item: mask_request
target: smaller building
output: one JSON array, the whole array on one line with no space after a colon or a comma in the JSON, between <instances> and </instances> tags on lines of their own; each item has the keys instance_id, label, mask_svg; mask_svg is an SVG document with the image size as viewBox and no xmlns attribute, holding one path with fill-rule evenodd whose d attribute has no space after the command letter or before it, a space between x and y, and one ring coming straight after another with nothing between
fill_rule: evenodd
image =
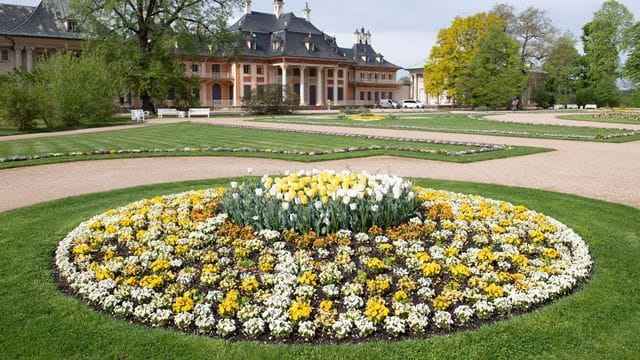
<instances>
[{"instance_id":1,"label":"smaller building","mask_svg":"<svg viewBox=\"0 0 640 360\"><path fill-rule=\"evenodd\" d=\"M37 64L38 60L51 54L68 50L80 51L82 38L77 31L77 23L68 17L69 12L68 1L62 0L44 0L36 7L0 3L0 74L4 74L15 68L30 70Z\"/></svg>"},{"instance_id":2,"label":"smaller building","mask_svg":"<svg viewBox=\"0 0 640 360\"><path fill-rule=\"evenodd\" d=\"M425 91L424 82L424 65L426 61L425 60L407 68L411 77L411 81L410 98L421 101L427 105L435 107L440 106L453 106L455 103L452 98L447 96L446 93L439 96L431 96Z\"/></svg>"}]
</instances>

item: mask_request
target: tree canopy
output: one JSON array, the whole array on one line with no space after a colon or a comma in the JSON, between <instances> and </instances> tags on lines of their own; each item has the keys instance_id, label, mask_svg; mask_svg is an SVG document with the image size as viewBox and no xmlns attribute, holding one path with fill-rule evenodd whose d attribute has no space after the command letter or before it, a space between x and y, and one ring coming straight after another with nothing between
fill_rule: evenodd
<instances>
[{"instance_id":1,"label":"tree canopy","mask_svg":"<svg viewBox=\"0 0 640 360\"><path fill-rule=\"evenodd\" d=\"M633 16L625 6L614 0L607 0L594 15L593 19L583 27L583 33L582 38L586 60L589 65L588 76L588 84L598 103L605 106L617 104L619 93L616 82L620 74L620 55L624 48L625 44L624 40L628 30L632 26Z\"/></svg>"},{"instance_id":2,"label":"tree canopy","mask_svg":"<svg viewBox=\"0 0 640 360\"><path fill-rule=\"evenodd\" d=\"M496 24L490 27L486 33L480 37L477 50L471 63L463 72L459 86L459 97L462 102L477 107L486 107L494 109L502 109L508 106L511 100L520 94L525 77L520 56L518 43L511 38L504 30L504 28Z\"/></svg>"},{"instance_id":3,"label":"tree canopy","mask_svg":"<svg viewBox=\"0 0 640 360\"><path fill-rule=\"evenodd\" d=\"M513 5L507 4L499 4L494 7L492 11L503 19L507 25L507 33L515 39L519 44L519 51L522 62L538 69L544 63L550 52L558 31L554 26L546 11L533 7L529 7L517 15Z\"/></svg>"},{"instance_id":4,"label":"tree canopy","mask_svg":"<svg viewBox=\"0 0 640 360\"><path fill-rule=\"evenodd\" d=\"M438 34L436 44L432 49L429 59L424 68L424 83L426 92L431 95L438 96L446 92L448 96L454 97L459 91L459 79L466 67L470 65L474 58L481 37L493 26L504 27L504 20L492 13L478 13L468 17L456 17L450 27L440 30Z\"/></svg>"},{"instance_id":5,"label":"tree canopy","mask_svg":"<svg viewBox=\"0 0 640 360\"><path fill-rule=\"evenodd\" d=\"M235 7L239 6L241 0L126 0L75 0L73 3L74 15L89 31L89 43L100 53L109 58L116 73L125 74L121 86L141 96L145 109L152 110L152 101L164 99L169 87L188 86L189 82L175 55L179 51L190 53L207 51L211 54L220 54L231 55L235 39L227 28L227 20Z\"/></svg>"},{"instance_id":6,"label":"tree canopy","mask_svg":"<svg viewBox=\"0 0 640 360\"><path fill-rule=\"evenodd\" d=\"M576 91L580 83L581 65L581 56L577 50L575 40L571 34L566 34L556 39L550 51L548 58L541 68L547 73L547 88L556 96L566 96Z\"/></svg>"}]
</instances>

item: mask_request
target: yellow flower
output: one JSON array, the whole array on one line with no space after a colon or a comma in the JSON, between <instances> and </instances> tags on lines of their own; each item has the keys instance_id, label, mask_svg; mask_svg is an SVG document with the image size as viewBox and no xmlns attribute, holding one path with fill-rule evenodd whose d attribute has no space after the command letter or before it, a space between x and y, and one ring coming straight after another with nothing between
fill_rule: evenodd
<instances>
[{"instance_id":1,"label":"yellow flower","mask_svg":"<svg viewBox=\"0 0 640 360\"><path fill-rule=\"evenodd\" d=\"M408 296L406 292L402 290L401 290L394 292L393 299L397 302L402 303L406 303L408 299Z\"/></svg>"},{"instance_id":2,"label":"yellow flower","mask_svg":"<svg viewBox=\"0 0 640 360\"><path fill-rule=\"evenodd\" d=\"M483 248L476 256L476 259L481 262L492 263L495 259L491 250L487 248Z\"/></svg>"},{"instance_id":3,"label":"yellow flower","mask_svg":"<svg viewBox=\"0 0 640 360\"><path fill-rule=\"evenodd\" d=\"M310 305L305 302L297 301L288 309L288 313L291 319L295 322L306 319L310 317L312 309Z\"/></svg>"},{"instance_id":4,"label":"yellow flower","mask_svg":"<svg viewBox=\"0 0 640 360\"><path fill-rule=\"evenodd\" d=\"M165 259L156 259L151 265L151 269L154 273L169 269L171 267L170 266L169 262Z\"/></svg>"},{"instance_id":5,"label":"yellow flower","mask_svg":"<svg viewBox=\"0 0 640 360\"><path fill-rule=\"evenodd\" d=\"M297 279L300 284L314 286L316 285L316 274L315 274L311 271L306 271L302 274L303 275Z\"/></svg>"},{"instance_id":6,"label":"yellow flower","mask_svg":"<svg viewBox=\"0 0 640 360\"><path fill-rule=\"evenodd\" d=\"M375 324L381 323L389 314L390 310L386 305L384 299L377 297L373 297L368 300L366 308L364 314L367 318Z\"/></svg>"},{"instance_id":7,"label":"yellow flower","mask_svg":"<svg viewBox=\"0 0 640 360\"><path fill-rule=\"evenodd\" d=\"M143 277L140 281L140 285L143 287L150 288L154 289L163 285L164 281L163 278L157 275L148 275Z\"/></svg>"},{"instance_id":8,"label":"yellow flower","mask_svg":"<svg viewBox=\"0 0 640 360\"><path fill-rule=\"evenodd\" d=\"M438 295L432 302L433 307L437 310L444 311L448 309L452 304L452 301L443 295Z\"/></svg>"},{"instance_id":9,"label":"yellow flower","mask_svg":"<svg viewBox=\"0 0 640 360\"><path fill-rule=\"evenodd\" d=\"M218 311L219 315L224 317L234 315L237 311L239 307L238 298L238 291L234 289L228 292L225 297L218 306Z\"/></svg>"},{"instance_id":10,"label":"yellow flower","mask_svg":"<svg viewBox=\"0 0 640 360\"><path fill-rule=\"evenodd\" d=\"M423 275L427 277L433 276L439 274L441 270L441 266L437 263L433 262L427 262L429 263L424 263L422 266Z\"/></svg>"},{"instance_id":11,"label":"yellow flower","mask_svg":"<svg viewBox=\"0 0 640 360\"><path fill-rule=\"evenodd\" d=\"M381 295L387 291L390 287L391 281L388 277L379 276L374 279L367 281L367 288L370 293L374 295Z\"/></svg>"},{"instance_id":12,"label":"yellow flower","mask_svg":"<svg viewBox=\"0 0 640 360\"><path fill-rule=\"evenodd\" d=\"M195 304L193 300L185 294L185 296L180 297L176 298L176 299L172 306L173 311L177 313L185 312L189 312L193 309Z\"/></svg>"},{"instance_id":13,"label":"yellow flower","mask_svg":"<svg viewBox=\"0 0 640 360\"><path fill-rule=\"evenodd\" d=\"M250 293L258 289L259 287L259 283L256 279L255 277L248 277L242 281L241 287L245 292Z\"/></svg>"},{"instance_id":14,"label":"yellow flower","mask_svg":"<svg viewBox=\"0 0 640 360\"><path fill-rule=\"evenodd\" d=\"M472 274L471 273L469 268L463 264L457 264L449 266L449 269L451 273L454 277L468 277Z\"/></svg>"},{"instance_id":15,"label":"yellow flower","mask_svg":"<svg viewBox=\"0 0 640 360\"><path fill-rule=\"evenodd\" d=\"M484 289L485 294L491 298L494 298L501 297L505 294L503 288L495 284L491 284L485 288Z\"/></svg>"},{"instance_id":16,"label":"yellow flower","mask_svg":"<svg viewBox=\"0 0 640 360\"><path fill-rule=\"evenodd\" d=\"M324 300L320 302L319 307L323 312L328 312L332 310L333 305L332 301L328 300Z\"/></svg>"},{"instance_id":17,"label":"yellow flower","mask_svg":"<svg viewBox=\"0 0 640 360\"><path fill-rule=\"evenodd\" d=\"M559 257L559 253L557 250L550 248L546 248L542 251L542 255L544 258L551 259L555 259Z\"/></svg>"},{"instance_id":18,"label":"yellow flower","mask_svg":"<svg viewBox=\"0 0 640 360\"><path fill-rule=\"evenodd\" d=\"M375 257L371 258L370 258L365 261L365 265L371 270L376 271L376 272L387 268L387 265L381 260Z\"/></svg>"}]
</instances>

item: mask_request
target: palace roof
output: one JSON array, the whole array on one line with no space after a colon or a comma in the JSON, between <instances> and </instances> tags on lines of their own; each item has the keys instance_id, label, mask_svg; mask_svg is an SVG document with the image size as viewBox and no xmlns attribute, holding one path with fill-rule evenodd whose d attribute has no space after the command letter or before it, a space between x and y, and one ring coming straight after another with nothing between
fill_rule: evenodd
<instances>
[{"instance_id":1,"label":"palace roof","mask_svg":"<svg viewBox=\"0 0 640 360\"><path fill-rule=\"evenodd\" d=\"M68 31L64 23L68 15L68 2L63 0L43 0L37 7L33 7L5 4L0 4L0 33L4 35L72 39L82 39L81 34Z\"/></svg>"}]
</instances>

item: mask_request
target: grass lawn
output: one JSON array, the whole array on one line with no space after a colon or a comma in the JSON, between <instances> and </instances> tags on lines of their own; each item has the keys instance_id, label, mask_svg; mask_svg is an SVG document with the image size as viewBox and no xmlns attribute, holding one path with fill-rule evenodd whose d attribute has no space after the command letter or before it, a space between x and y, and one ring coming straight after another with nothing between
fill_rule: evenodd
<instances>
[{"instance_id":1,"label":"grass lawn","mask_svg":"<svg viewBox=\"0 0 640 360\"><path fill-rule=\"evenodd\" d=\"M13 126L4 123L0 123L0 136L15 135L34 133L51 132L89 128L107 127L112 126L134 124L129 117L113 117L108 119L100 121L86 121L74 127L63 127L47 128L42 120L37 122L34 129L25 131L19 131Z\"/></svg>"},{"instance_id":2,"label":"grass lawn","mask_svg":"<svg viewBox=\"0 0 640 360\"><path fill-rule=\"evenodd\" d=\"M388 140L367 139L355 137L310 134L252 129L242 129L181 123L145 127L106 132L0 142L0 157L81 151L123 149L195 147L208 147L253 148L310 151L330 150L340 148L376 145L383 146L403 146L418 149L429 149L447 151L477 150L477 146L434 144ZM469 162L544 152L550 149L518 147L511 150L456 156L380 149L312 156L295 154L279 154L247 152L233 152L234 156L266 157L302 161L315 161L381 155L394 155L455 162ZM53 158L15 162L0 163L0 168L97 158L98 156L69 157ZM98 155L102 158L117 157L185 155L229 155L229 152L217 153L172 153L113 155Z\"/></svg>"},{"instance_id":3,"label":"grass lawn","mask_svg":"<svg viewBox=\"0 0 640 360\"><path fill-rule=\"evenodd\" d=\"M461 114L435 114L413 113L415 114L398 115L396 119L365 122L338 119L325 116L320 117L288 116L259 118L254 121L317 125L380 128L440 132L463 133L534 138L543 138L616 142L624 142L640 140L640 134L629 136L606 139L584 139L580 136L606 136L610 134L618 134L625 133L625 131L616 129L600 129L584 127L574 127L551 125L541 125L501 122L474 118Z\"/></svg>"},{"instance_id":4,"label":"grass lawn","mask_svg":"<svg viewBox=\"0 0 640 360\"><path fill-rule=\"evenodd\" d=\"M561 119L571 120L584 121L599 122L608 123L631 124L640 125L640 120L630 120L622 116L616 116L616 114L612 114L610 116L603 118L597 118L599 117L594 118L592 114L581 114L577 115L562 115L557 117Z\"/></svg>"},{"instance_id":5,"label":"grass lawn","mask_svg":"<svg viewBox=\"0 0 640 360\"><path fill-rule=\"evenodd\" d=\"M625 206L568 195L520 188L433 180L419 180L417 184L460 192L472 193L522 204L556 218L574 229L589 245L595 264L594 276L582 289L547 306L525 315L470 331L418 340L315 346L293 345L266 345L250 342L230 342L134 325L96 312L80 301L59 291L52 275L52 257L58 243L72 228L93 215L141 198L228 183L220 180L154 185L70 198L37 205L0 214L0 261L2 272L0 279L0 314L1 319L0 346L3 358L41 358L54 359L85 358L242 359L246 358L267 359L336 358L379 359L419 359L437 358L444 359L477 358L490 359L552 358L575 359L611 359L636 358L640 351L640 267L636 265L640 254L640 210Z\"/></svg>"}]
</instances>

